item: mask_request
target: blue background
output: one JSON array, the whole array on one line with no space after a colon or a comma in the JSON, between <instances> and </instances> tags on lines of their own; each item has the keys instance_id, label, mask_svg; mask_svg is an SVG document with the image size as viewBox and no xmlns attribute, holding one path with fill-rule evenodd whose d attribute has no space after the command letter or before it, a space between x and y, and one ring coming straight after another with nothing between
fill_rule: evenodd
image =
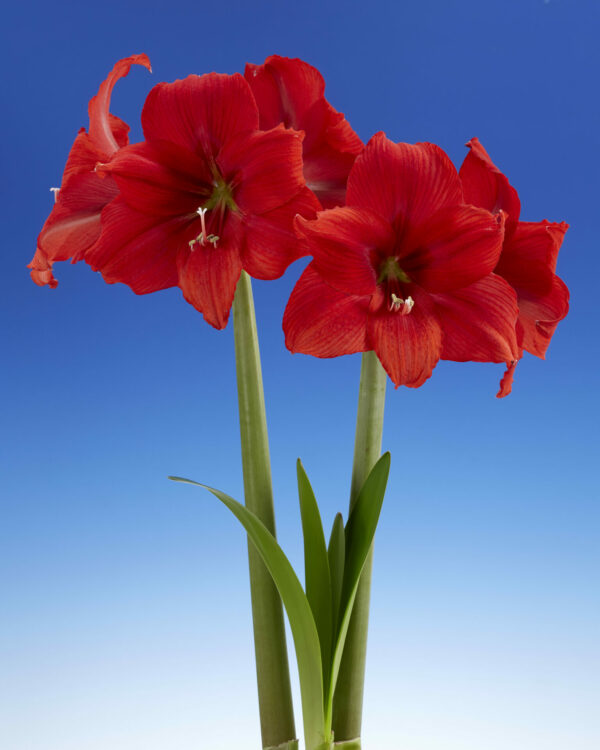
<instances>
[{"instance_id":1,"label":"blue background","mask_svg":"<svg viewBox=\"0 0 600 750\"><path fill-rule=\"evenodd\" d=\"M600 6L596 0L451 0L336 2L63 2L5 7L0 51L2 116L2 445L1 598L0 743L8 750L222 750L259 747L244 536L228 513L200 491L168 483L166 474L183 473L242 498L232 332L211 330L175 289L139 298L123 285L108 286L85 265L57 264L58 290L34 287L26 269L77 128L87 124L87 103L118 57L148 52L155 74L136 68L115 89L112 110L132 125L132 140L140 140L139 114L145 95L156 82L208 71L234 72L273 53L305 58L325 74L328 97L365 140L382 129L394 140L437 142L460 164L466 139L477 135L520 193L523 219L570 222L557 269L572 292L572 310L553 338L545 363L527 354L517 369L513 395L501 401L494 398L502 366L441 363L422 389L388 391L384 446L393 452L392 474L377 541L364 732L365 748L425 750L593 750L599 746L598 554L598 225L600 110L598 94ZM280 322L287 298L306 260L275 283L255 282L280 541L300 568L300 528L294 480L294 460L300 455L313 481L327 526L347 502L360 356L321 361L286 352Z\"/></svg>"}]
</instances>

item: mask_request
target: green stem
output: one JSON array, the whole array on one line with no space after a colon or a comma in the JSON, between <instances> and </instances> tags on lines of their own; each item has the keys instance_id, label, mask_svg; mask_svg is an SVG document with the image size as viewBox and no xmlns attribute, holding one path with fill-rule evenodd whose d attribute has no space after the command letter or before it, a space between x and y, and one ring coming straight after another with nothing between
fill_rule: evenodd
<instances>
[{"instance_id":1,"label":"green stem","mask_svg":"<svg viewBox=\"0 0 600 750\"><path fill-rule=\"evenodd\" d=\"M360 748L363 698L373 552L371 547L361 576L343 655L334 700L333 726L336 743L340 743L341 747ZM364 482L381 453L386 382L387 376L374 352L365 352L362 359L350 501L351 511Z\"/></svg>"},{"instance_id":2,"label":"green stem","mask_svg":"<svg viewBox=\"0 0 600 750\"><path fill-rule=\"evenodd\" d=\"M263 385L255 315L250 277L243 270L237 286L233 308L234 333L245 500L246 506L257 515L275 537L275 521ZM294 750L296 737L283 614L281 600L271 577L254 546L249 542L248 548L260 719L263 748L282 746L285 750Z\"/></svg>"}]
</instances>

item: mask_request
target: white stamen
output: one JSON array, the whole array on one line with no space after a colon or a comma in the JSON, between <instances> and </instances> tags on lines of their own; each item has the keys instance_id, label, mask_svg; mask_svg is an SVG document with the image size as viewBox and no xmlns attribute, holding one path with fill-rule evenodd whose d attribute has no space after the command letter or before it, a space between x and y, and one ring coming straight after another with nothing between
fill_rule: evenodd
<instances>
[{"instance_id":1,"label":"white stamen","mask_svg":"<svg viewBox=\"0 0 600 750\"><path fill-rule=\"evenodd\" d=\"M401 315L406 315L410 313L414 306L414 299L410 296L405 300L399 297L395 293L391 292L391 300L389 308L390 312L400 312Z\"/></svg>"},{"instance_id":2,"label":"white stamen","mask_svg":"<svg viewBox=\"0 0 600 750\"><path fill-rule=\"evenodd\" d=\"M58 193L60 190L61 189L57 187L53 187L49 189L49 190L54 193L54 202L56 202L57 201Z\"/></svg>"}]
</instances>

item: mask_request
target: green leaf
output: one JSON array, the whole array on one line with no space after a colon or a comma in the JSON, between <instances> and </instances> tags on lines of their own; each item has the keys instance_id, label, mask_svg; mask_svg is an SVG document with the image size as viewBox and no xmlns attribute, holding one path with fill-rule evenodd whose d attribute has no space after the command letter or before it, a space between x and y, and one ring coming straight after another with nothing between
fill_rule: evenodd
<instances>
[{"instance_id":1,"label":"green leaf","mask_svg":"<svg viewBox=\"0 0 600 750\"><path fill-rule=\"evenodd\" d=\"M298 487L304 542L305 578L306 594L313 613L320 641L324 684L328 683L330 667L333 632L332 619L332 595L328 556L320 513L312 487L299 458L297 464Z\"/></svg>"},{"instance_id":2,"label":"green leaf","mask_svg":"<svg viewBox=\"0 0 600 750\"><path fill-rule=\"evenodd\" d=\"M172 476L168 479L205 488L226 505L241 523L260 554L278 589L287 612L296 650L300 683L306 748L310 750L326 745L324 718L323 685L321 666L321 656L318 633L309 603L301 584L287 558L275 539L265 526L252 512L232 498L218 490L188 479Z\"/></svg>"},{"instance_id":3,"label":"green leaf","mask_svg":"<svg viewBox=\"0 0 600 750\"><path fill-rule=\"evenodd\" d=\"M338 513L335 517L329 541L328 552L332 597L332 629L334 639L337 635L337 631L342 593L345 560L345 534L342 514Z\"/></svg>"},{"instance_id":4,"label":"green leaf","mask_svg":"<svg viewBox=\"0 0 600 750\"><path fill-rule=\"evenodd\" d=\"M341 612L339 628L334 648L330 681L328 688L326 712L328 720L343 651L355 597L362 570L374 537L384 497L390 466L390 455L388 451L380 458L371 471L362 488L348 520L345 531L345 544L346 552L341 602Z\"/></svg>"}]
</instances>

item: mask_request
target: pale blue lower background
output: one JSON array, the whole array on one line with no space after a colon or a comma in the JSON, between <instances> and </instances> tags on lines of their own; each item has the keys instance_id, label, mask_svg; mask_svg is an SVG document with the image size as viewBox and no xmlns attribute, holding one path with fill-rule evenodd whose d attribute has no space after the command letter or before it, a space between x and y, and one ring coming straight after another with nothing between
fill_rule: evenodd
<instances>
[{"instance_id":1,"label":"pale blue lower background","mask_svg":"<svg viewBox=\"0 0 600 750\"><path fill-rule=\"evenodd\" d=\"M494 398L502 367L442 363L424 388L388 393L384 446L393 453L392 473L377 543L364 732L365 750L597 750L600 738L596 708L600 699L598 449L598 216L600 121L597 83L599 7L595 0L525 0L401 3L240 3L214 5L111 1L96 5L67 2L13 6L4 14L2 62L3 268L0 308L3 323L0 677L0 747L10 750L221 750L259 747L244 537L226 511L197 489L168 484L167 473L186 474L242 497L231 330L215 333L174 290L137 299L125 286L108 286L85 265L57 267L58 290L38 289L25 272L74 134L86 121L86 103L116 58L146 50L156 73L136 70L116 88L113 110L132 124L133 139L141 137L136 120L143 97L155 82L214 69L230 73L273 52L304 57L324 71L330 98L365 139L381 128L396 140L434 140L460 164L465 140L477 134L520 191L524 219L571 222L558 268L572 291L573 309L554 337L546 363L527 356L518 368L513 395L501 402ZM317 491L327 524L347 504L360 357L321 362L285 351L280 322L285 302L303 264L299 262L279 282L255 284L263 352L280 540L296 564L302 565L293 463L301 456Z\"/></svg>"}]
</instances>

